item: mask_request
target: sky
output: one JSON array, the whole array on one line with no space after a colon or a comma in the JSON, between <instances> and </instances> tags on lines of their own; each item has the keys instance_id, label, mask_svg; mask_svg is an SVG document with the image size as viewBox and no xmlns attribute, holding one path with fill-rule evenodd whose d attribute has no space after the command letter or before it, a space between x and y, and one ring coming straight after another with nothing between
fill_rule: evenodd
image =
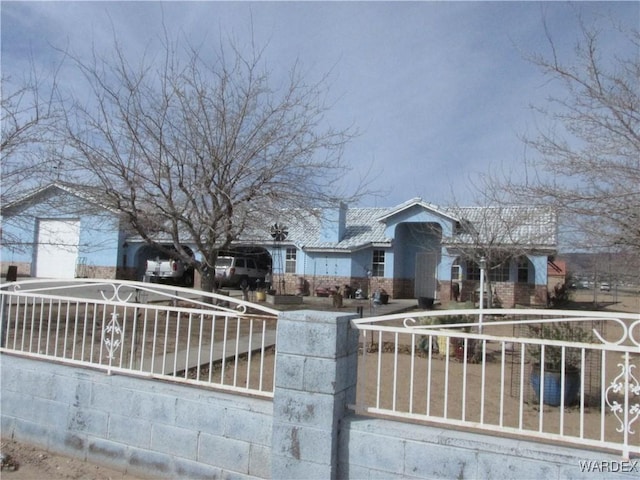
<instances>
[{"instance_id":1,"label":"sky","mask_svg":"<svg viewBox=\"0 0 640 480\"><path fill-rule=\"evenodd\" d=\"M108 51L115 37L131 56L158 49L163 30L198 45L216 44L221 37L233 36L242 44L264 45L266 65L274 72L286 71L296 60L312 82L327 76L331 109L325 121L338 128L355 127L359 133L346 147L343 160L353 169L344 178L348 189L365 171L370 179L369 189L377 194L363 197L360 206L392 207L417 196L436 205L472 204L478 195L471 186L487 170L519 169L528 154L521 138L547 126L546 120L533 112L532 105L542 105L550 95L561 93L526 57L537 52L548 56L550 49L545 33L545 23L562 59L570 62L579 36L579 17L589 26L595 21L602 25L601 44L605 55L616 55L621 38L610 28L611 20L636 29L640 21L640 2L247 2L17 2L1 1L1 64L3 76L22 77L28 72L30 58L42 73L58 66L61 50L67 49L84 58L94 46L97 51ZM63 68L60 76L73 89L74 75Z\"/></svg>"}]
</instances>

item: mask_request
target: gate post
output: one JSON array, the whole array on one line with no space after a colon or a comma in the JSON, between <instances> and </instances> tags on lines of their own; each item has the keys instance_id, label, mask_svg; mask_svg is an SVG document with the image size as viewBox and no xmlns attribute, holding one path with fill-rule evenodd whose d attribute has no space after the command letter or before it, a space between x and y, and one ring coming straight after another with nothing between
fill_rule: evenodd
<instances>
[{"instance_id":1,"label":"gate post","mask_svg":"<svg viewBox=\"0 0 640 480\"><path fill-rule=\"evenodd\" d=\"M341 420L347 413L347 405L355 403L357 370L358 331L351 328L350 320L357 317L352 314L339 314L335 312L298 311L282 313L278 320L275 386L274 391L274 411L272 437L272 478L306 478L333 479L337 478L338 454L338 440Z\"/></svg>"}]
</instances>

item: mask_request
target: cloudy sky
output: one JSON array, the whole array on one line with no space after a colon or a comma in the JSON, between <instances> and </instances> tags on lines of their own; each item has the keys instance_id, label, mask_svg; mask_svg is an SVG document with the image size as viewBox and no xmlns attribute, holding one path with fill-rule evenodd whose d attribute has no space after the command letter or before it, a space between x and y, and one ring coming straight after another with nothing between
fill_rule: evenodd
<instances>
[{"instance_id":1,"label":"cloudy sky","mask_svg":"<svg viewBox=\"0 0 640 480\"><path fill-rule=\"evenodd\" d=\"M570 60L579 34L578 16L589 26L596 20L603 28L601 40L605 55L615 55L621 39L610 29L612 19L634 28L640 21L639 2L211 2L1 2L2 74L20 78L27 70L30 57L41 71L52 68L60 58L57 49L67 49L81 56L88 55L93 45L99 51L109 49L115 39L133 55L158 48L163 27L173 36L181 35L194 44L217 44L220 37L231 36L248 44L252 34L257 45L266 45L266 59L271 70L286 69L298 60L312 81L328 73L332 110L327 120L337 127L355 126L361 134L345 149L345 159L355 170L371 172L372 187L381 194L363 199L362 205L392 206L416 196L436 204L471 203L474 195L468 185L479 173L490 168L517 167L530 152L525 152L520 136L533 133L543 120L535 116L529 106L542 103L555 89L525 57L528 53L549 53L544 30L545 21L563 59ZM71 86L74 80L63 71L63 77Z\"/></svg>"}]
</instances>

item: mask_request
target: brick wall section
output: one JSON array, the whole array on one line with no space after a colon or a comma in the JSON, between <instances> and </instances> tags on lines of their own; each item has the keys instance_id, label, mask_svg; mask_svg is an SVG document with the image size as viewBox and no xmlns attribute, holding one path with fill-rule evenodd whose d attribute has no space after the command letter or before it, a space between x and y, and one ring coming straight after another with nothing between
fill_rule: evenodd
<instances>
[{"instance_id":1,"label":"brick wall section","mask_svg":"<svg viewBox=\"0 0 640 480\"><path fill-rule=\"evenodd\" d=\"M371 279L364 277L349 277L325 275L318 275L311 277L302 277L298 275L290 274L286 274L278 277L281 281L284 277L285 285L285 292L288 294L298 294L300 286L300 278L302 278L304 287L303 290L305 295L310 295L315 296L315 289L320 287L325 288L330 288L337 287L342 288L347 284L354 291L361 287L365 295L369 295L369 286L373 294L377 288L382 288L393 298L412 298L399 296L395 295L396 281L390 278L381 278L375 277Z\"/></svg>"}]
</instances>

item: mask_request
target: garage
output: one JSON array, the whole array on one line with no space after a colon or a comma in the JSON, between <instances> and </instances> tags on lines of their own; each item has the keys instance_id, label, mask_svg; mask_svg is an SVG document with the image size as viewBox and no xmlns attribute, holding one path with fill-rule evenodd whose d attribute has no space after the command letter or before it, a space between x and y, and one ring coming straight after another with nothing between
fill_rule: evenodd
<instances>
[{"instance_id":1,"label":"garage","mask_svg":"<svg viewBox=\"0 0 640 480\"><path fill-rule=\"evenodd\" d=\"M78 259L80 227L80 221L76 219L57 219L53 220L45 219L39 219L38 226L35 271L35 276L41 278L75 278L76 264Z\"/></svg>"}]
</instances>

